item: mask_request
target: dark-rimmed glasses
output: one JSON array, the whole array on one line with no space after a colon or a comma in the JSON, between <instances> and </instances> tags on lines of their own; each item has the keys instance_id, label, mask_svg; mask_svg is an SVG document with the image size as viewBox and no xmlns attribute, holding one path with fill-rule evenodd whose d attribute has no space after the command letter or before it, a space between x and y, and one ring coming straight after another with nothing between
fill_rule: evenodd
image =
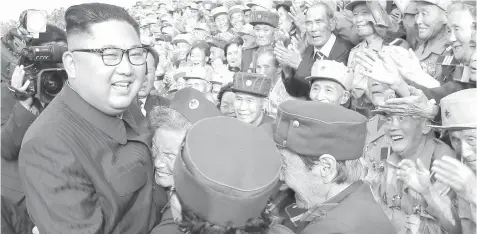
<instances>
[{"instance_id":1,"label":"dark-rimmed glasses","mask_svg":"<svg viewBox=\"0 0 477 234\"><path fill-rule=\"evenodd\" d=\"M110 47L105 48L97 49L80 49L70 51L72 52L80 52L93 53L98 54L102 56L103 63L107 66L115 66L119 64L122 60L124 53L126 53L129 61L132 65L138 66L146 63L148 52L147 47L135 47L125 50L120 48Z\"/></svg>"}]
</instances>

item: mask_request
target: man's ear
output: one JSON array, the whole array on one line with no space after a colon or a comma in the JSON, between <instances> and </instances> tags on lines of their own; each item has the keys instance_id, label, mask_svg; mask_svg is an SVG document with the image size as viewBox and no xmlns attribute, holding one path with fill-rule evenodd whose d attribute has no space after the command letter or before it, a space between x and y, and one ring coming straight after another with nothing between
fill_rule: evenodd
<instances>
[{"instance_id":1,"label":"man's ear","mask_svg":"<svg viewBox=\"0 0 477 234\"><path fill-rule=\"evenodd\" d=\"M67 51L63 54L62 59L64 68L68 75L69 80L70 79L72 79L76 78L76 68L73 53L69 51Z\"/></svg>"},{"instance_id":2,"label":"man's ear","mask_svg":"<svg viewBox=\"0 0 477 234\"><path fill-rule=\"evenodd\" d=\"M345 91L342 98L341 99L340 104L343 105L347 103L350 98L350 93L349 91Z\"/></svg>"},{"instance_id":3,"label":"man's ear","mask_svg":"<svg viewBox=\"0 0 477 234\"><path fill-rule=\"evenodd\" d=\"M333 32L335 31L336 27L336 19L335 17L331 19L329 23L331 24L329 24L330 26L330 31Z\"/></svg>"},{"instance_id":4,"label":"man's ear","mask_svg":"<svg viewBox=\"0 0 477 234\"><path fill-rule=\"evenodd\" d=\"M336 175L336 167L337 163L335 158L332 156L328 154L323 154L318 160L320 166L314 166L311 172L317 176L322 177L324 181L328 183L332 181Z\"/></svg>"},{"instance_id":5,"label":"man's ear","mask_svg":"<svg viewBox=\"0 0 477 234\"><path fill-rule=\"evenodd\" d=\"M421 125L422 132L425 136L426 135L433 129L429 126L431 124L429 120L428 119L424 119L423 121L422 119L422 127Z\"/></svg>"}]
</instances>

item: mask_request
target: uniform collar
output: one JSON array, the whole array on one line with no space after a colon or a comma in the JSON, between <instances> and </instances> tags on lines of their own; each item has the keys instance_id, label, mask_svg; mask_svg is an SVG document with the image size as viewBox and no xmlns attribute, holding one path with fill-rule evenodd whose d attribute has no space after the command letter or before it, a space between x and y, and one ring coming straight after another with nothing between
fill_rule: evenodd
<instances>
[{"instance_id":1,"label":"uniform collar","mask_svg":"<svg viewBox=\"0 0 477 234\"><path fill-rule=\"evenodd\" d=\"M447 44L448 42L446 36L441 34L442 35L437 35L437 38L433 39L436 40L432 46L428 46L429 41L425 41L419 46L415 52L416 56L421 60L423 60L433 53L438 55L442 55L446 49L447 48Z\"/></svg>"},{"instance_id":2,"label":"uniform collar","mask_svg":"<svg viewBox=\"0 0 477 234\"><path fill-rule=\"evenodd\" d=\"M336 36L332 33L330 37L323 47L319 50L316 49L316 47L314 47L314 54L318 53L316 52L321 52L323 54L327 57L330 57L330 54L333 47L336 41Z\"/></svg>"},{"instance_id":3,"label":"uniform collar","mask_svg":"<svg viewBox=\"0 0 477 234\"><path fill-rule=\"evenodd\" d=\"M332 210L348 197L348 196L354 192L362 185L363 185L363 181L360 180L355 182L350 185L345 189L336 195L332 197L322 204L319 205L314 207L315 208L310 209L302 216L301 221L308 222L310 222L321 216L325 215Z\"/></svg>"},{"instance_id":4,"label":"uniform collar","mask_svg":"<svg viewBox=\"0 0 477 234\"><path fill-rule=\"evenodd\" d=\"M123 112L120 117L107 115L103 113L88 103L75 92L69 84L64 87L64 90L60 93L66 105L78 115L93 125L107 135L121 144L126 144L127 140L126 130L124 125L123 120L130 125L133 130L138 133L138 128L130 112L128 111Z\"/></svg>"}]
</instances>

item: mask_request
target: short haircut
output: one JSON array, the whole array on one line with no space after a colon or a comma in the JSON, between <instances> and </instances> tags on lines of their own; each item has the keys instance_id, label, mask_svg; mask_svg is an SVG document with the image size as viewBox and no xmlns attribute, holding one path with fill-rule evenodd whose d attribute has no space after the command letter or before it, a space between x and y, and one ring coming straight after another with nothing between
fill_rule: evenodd
<instances>
[{"instance_id":1,"label":"short haircut","mask_svg":"<svg viewBox=\"0 0 477 234\"><path fill-rule=\"evenodd\" d=\"M323 6L325 8L326 14L329 20L333 19L335 16L335 10L331 8L331 6L323 2L318 2L311 6L310 7L307 12L307 13L310 12L310 8L311 9L318 6Z\"/></svg>"},{"instance_id":2,"label":"short haircut","mask_svg":"<svg viewBox=\"0 0 477 234\"><path fill-rule=\"evenodd\" d=\"M72 34L83 33L90 33L90 29L91 25L99 23L106 22L112 20L116 20L125 22L131 25L135 30L138 36L139 34L139 26L137 22L131 17L125 9L118 6L108 4L100 3L84 3L86 4L75 5L68 8L65 13L66 31L68 35Z\"/></svg>"},{"instance_id":3,"label":"short haircut","mask_svg":"<svg viewBox=\"0 0 477 234\"><path fill-rule=\"evenodd\" d=\"M225 45L224 49L225 55L227 55L228 49L231 45L235 44L239 46L243 46L244 42L242 38L238 36L236 37L235 37L229 42Z\"/></svg>"},{"instance_id":4,"label":"short haircut","mask_svg":"<svg viewBox=\"0 0 477 234\"><path fill-rule=\"evenodd\" d=\"M279 67L280 65L274 53L274 51L273 47L262 47L258 49L257 50L257 54L256 56L257 60L260 56L267 55L268 55L273 58L274 63L275 67Z\"/></svg>"},{"instance_id":5,"label":"short haircut","mask_svg":"<svg viewBox=\"0 0 477 234\"><path fill-rule=\"evenodd\" d=\"M476 16L476 6L469 3L463 2L455 2L457 3L453 3L447 10L447 14L449 14L454 10L466 10L470 13L474 20L475 22Z\"/></svg>"},{"instance_id":6,"label":"short haircut","mask_svg":"<svg viewBox=\"0 0 477 234\"><path fill-rule=\"evenodd\" d=\"M181 114L175 110L167 107L161 106L155 106L148 114L149 125L149 129L154 132L158 129L167 130L177 132L185 132L191 127L191 123Z\"/></svg>"},{"instance_id":7,"label":"short haircut","mask_svg":"<svg viewBox=\"0 0 477 234\"><path fill-rule=\"evenodd\" d=\"M203 41L199 41L195 43L194 43L191 48L189 54L191 53L193 49L198 48L203 51L206 57L210 57L211 52L210 51L211 47L210 46L207 42Z\"/></svg>"},{"instance_id":8,"label":"short haircut","mask_svg":"<svg viewBox=\"0 0 477 234\"><path fill-rule=\"evenodd\" d=\"M218 103L218 107L220 110L221 103L223 96L226 92L233 92L232 89L232 87L233 83L231 82L229 83L224 86L222 86L222 87L218 93L217 97Z\"/></svg>"}]
</instances>

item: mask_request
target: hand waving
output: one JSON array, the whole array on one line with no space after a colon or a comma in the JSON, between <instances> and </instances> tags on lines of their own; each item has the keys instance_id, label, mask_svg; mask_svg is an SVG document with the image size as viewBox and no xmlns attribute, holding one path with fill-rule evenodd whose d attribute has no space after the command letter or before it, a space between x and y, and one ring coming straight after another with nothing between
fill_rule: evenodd
<instances>
[{"instance_id":1,"label":"hand waving","mask_svg":"<svg viewBox=\"0 0 477 234\"><path fill-rule=\"evenodd\" d=\"M398 164L399 169L397 171L397 178L401 180L417 193L422 194L427 194L430 190L431 185L430 180L430 174L429 170L425 167L419 159L417 159L417 164L412 161L413 160L405 159Z\"/></svg>"}]
</instances>

